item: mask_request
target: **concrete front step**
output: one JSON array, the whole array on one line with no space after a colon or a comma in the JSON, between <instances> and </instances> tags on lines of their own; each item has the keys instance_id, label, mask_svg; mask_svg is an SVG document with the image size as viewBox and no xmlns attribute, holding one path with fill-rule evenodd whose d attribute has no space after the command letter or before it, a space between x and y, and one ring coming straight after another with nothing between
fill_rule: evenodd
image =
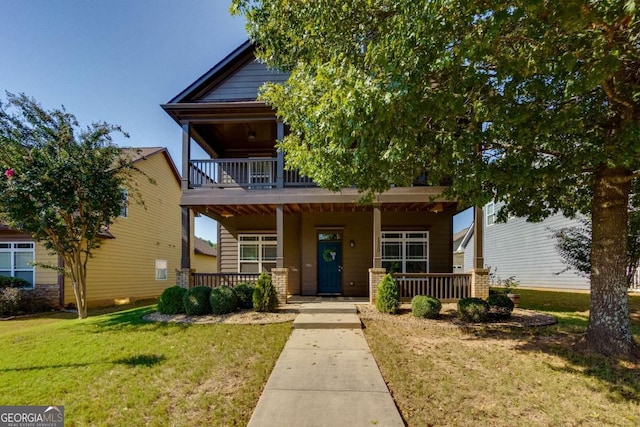
<instances>
[{"instance_id":1,"label":"concrete front step","mask_svg":"<svg viewBox=\"0 0 640 427\"><path fill-rule=\"evenodd\" d=\"M293 327L296 329L361 329L361 323L357 314L351 313L299 313L293 323Z\"/></svg>"},{"instance_id":2,"label":"concrete front step","mask_svg":"<svg viewBox=\"0 0 640 427\"><path fill-rule=\"evenodd\" d=\"M354 304L349 303L333 302L322 302L320 303L306 303L301 305L298 311L300 313L332 313L343 314L345 313L356 314L357 310Z\"/></svg>"}]
</instances>

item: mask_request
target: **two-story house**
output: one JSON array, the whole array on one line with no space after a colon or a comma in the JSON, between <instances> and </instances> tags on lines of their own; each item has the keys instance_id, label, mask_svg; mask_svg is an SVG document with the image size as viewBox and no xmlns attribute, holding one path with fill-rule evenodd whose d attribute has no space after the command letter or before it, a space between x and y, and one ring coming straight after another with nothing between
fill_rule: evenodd
<instances>
[{"instance_id":1,"label":"two-story house","mask_svg":"<svg viewBox=\"0 0 640 427\"><path fill-rule=\"evenodd\" d=\"M275 144L288 133L287 126L279 121L273 109L257 99L259 87L266 82L284 82L288 74L271 70L256 60L252 44L247 41L162 107L182 128L183 161L182 166L183 247L182 267L191 284L202 284L203 277L195 273L189 256L191 211L215 219L218 224L218 276L213 280L246 280L263 271L271 272L283 299L288 295L333 295L374 297L376 282L384 271L422 275L423 281L430 275L452 280L452 217L458 210L458 204L441 196L444 187L419 185L392 188L381 194L370 204L360 204L361 194L353 187L334 192L319 187L310 179L286 167L286 160Z\"/></svg>"}]
</instances>

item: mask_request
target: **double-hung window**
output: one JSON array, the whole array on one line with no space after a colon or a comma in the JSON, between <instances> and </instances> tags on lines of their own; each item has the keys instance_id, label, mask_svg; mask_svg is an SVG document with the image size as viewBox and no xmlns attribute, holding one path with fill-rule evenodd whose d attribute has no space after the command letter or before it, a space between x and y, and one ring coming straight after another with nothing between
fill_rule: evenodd
<instances>
[{"instance_id":1,"label":"double-hung window","mask_svg":"<svg viewBox=\"0 0 640 427\"><path fill-rule=\"evenodd\" d=\"M244 273L251 273L270 272L271 269L276 267L277 247L277 236L269 234L245 234L239 236L239 272Z\"/></svg>"},{"instance_id":2,"label":"double-hung window","mask_svg":"<svg viewBox=\"0 0 640 427\"><path fill-rule=\"evenodd\" d=\"M495 204L494 202L489 202L485 207L486 225L489 226L494 224L496 219Z\"/></svg>"},{"instance_id":3,"label":"double-hung window","mask_svg":"<svg viewBox=\"0 0 640 427\"><path fill-rule=\"evenodd\" d=\"M0 276L8 276L15 277L26 280L33 287L35 280L35 273L33 264L35 256L35 244L32 242L2 242L0 245Z\"/></svg>"},{"instance_id":4,"label":"double-hung window","mask_svg":"<svg viewBox=\"0 0 640 427\"><path fill-rule=\"evenodd\" d=\"M383 232L381 236L382 244L382 265L390 273L425 273L429 272L429 234L425 231L407 231L405 232L397 231L391 232Z\"/></svg>"}]
</instances>

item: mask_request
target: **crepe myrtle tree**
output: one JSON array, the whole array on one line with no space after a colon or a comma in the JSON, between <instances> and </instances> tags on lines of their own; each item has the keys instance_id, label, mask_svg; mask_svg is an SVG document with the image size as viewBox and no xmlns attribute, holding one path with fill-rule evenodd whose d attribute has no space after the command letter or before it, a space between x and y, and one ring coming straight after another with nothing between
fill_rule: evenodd
<instances>
[{"instance_id":1,"label":"crepe myrtle tree","mask_svg":"<svg viewBox=\"0 0 640 427\"><path fill-rule=\"evenodd\" d=\"M407 185L425 169L430 184L452 181L445 193L469 204L482 205L491 199L506 203L498 219L510 214L538 221L559 211L570 217L578 213L591 215L593 227L591 253L591 302L588 328L580 346L610 355L637 355L638 346L631 334L626 279L627 207L631 183L640 171L640 30L635 0L619 1L442 0L436 1L392 0L359 0L294 2L287 0L233 0L232 11L246 16L249 35L257 47L257 57L269 66L291 73L286 83L265 85L260 95L290 128L290 132L279 144L291 166L330 190L353 184L367 194L383 191L393 185Z\"/></svg>"},{"instance_id":2,"label":"crepe myrtle tree","mask_svg":"<svg viewBox=\"0 0 640 427\"><path fill-rule=\"evenodd\" d=\"M118 216L124 204L123 189L129 188L135 199L138 191L129 185L131 175L136 171L130 157L112 143L112 132L122 132L119 127L103 123L96 123L81 129L75 117L63 109L45 110L33 99L26 96L7 93L7 101L0 105L0 167L3 172L0 178L0 220L13 228L30 234L50 251L58 254L64 261L64 273L70 277L80 318L87 317L87 263L101 243L100 232Z\"/></svg>"}]
</instances>

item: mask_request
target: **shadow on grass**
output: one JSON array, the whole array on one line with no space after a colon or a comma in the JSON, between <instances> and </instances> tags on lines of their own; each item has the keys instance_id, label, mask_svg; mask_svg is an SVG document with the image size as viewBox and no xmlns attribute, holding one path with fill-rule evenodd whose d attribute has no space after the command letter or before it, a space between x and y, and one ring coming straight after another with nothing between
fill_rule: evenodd
<instances>
[{"instance_id":1,"label":"shadow on grass","mask_svg":"<svg viewBox=\"0 0 640 427\"><path fill-rule=\"evenodd\" d=\"M116 364L122 364L133 367L143 366L146 367L151 367L156 365L164 361L166 357L162 355L150 355L145 354L119 359L113 362Z\"/></svg>"},{"instance_id":2,"label":"shadow on grass","mask_svg":"<svg viewBox=\"0 0 640 427\"><path fill-rule=\"evenodd\" d=\"M113 365L125 365L131 367L151 367L159 364L166 360L165 355L147 354L138 355L122 358L111 361L102 361L79 363L69 363L50 365L45 365L22 367L8 368L0 369L0 372L8 373L9 372L25 372L54 369L81 368L91 366L108 364Z\"/></svg>"},{"instance_id":3,"label":"shadow on grass","mask_svg":"<svg viewBox=\"0 0 640 427\"><path fill-rule=\"evenodd\" d=\"M92 325L96 327L95 332L98 333L106 331L121 331L134 332L138 331L143 332L151 330L168 329L187 329L191 325L184 323L162 322L147 321L142 318L146 315L156 311L156 305L126 310L103 315L92 320Z\"/></svg>"}]
</instances>

